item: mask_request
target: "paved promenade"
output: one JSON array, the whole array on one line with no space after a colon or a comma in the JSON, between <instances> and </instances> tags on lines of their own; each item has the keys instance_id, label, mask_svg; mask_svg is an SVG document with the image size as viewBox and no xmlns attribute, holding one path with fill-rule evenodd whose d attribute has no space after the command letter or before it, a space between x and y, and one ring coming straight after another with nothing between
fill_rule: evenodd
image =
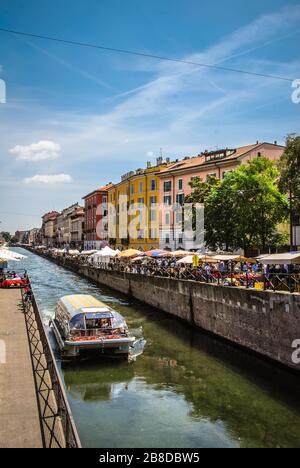
<instances>
[{"instance_id":1,"label":"paved promenade","mask_svg":"<svg viewBox=\"0 0 300 468\"><path fill-rule=\"evenodd\" d=\"M42 439L40 421L33 373L25 321L20 305L21 297L20 289L11 290L0 289L0 422L0 448L16 447L35 448L42 447Z\"/></svg>"}]
</instances>

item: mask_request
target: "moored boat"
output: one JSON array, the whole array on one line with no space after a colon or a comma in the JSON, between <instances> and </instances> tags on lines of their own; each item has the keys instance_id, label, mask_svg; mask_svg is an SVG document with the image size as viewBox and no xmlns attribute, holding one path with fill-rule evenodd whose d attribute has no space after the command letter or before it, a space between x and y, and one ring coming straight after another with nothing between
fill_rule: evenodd
<instances>
[{"instance_id":1,"label":"moored boat","mask_svg":"<svg viewBox=\"0 0 300 468\"><path fill-rule=\"evenodd\" d=\"M130 334L125 320L120 314L97 299L90 295L82 295L79 294L62 297L58 302L55 313L55 317L51 322L52 327L63 359L77 358L90 351L94 351L112 357L123 357L128 359L135 354L135 347L140 345L142 340L138 339Z\"/></svg>"}]
</instances>

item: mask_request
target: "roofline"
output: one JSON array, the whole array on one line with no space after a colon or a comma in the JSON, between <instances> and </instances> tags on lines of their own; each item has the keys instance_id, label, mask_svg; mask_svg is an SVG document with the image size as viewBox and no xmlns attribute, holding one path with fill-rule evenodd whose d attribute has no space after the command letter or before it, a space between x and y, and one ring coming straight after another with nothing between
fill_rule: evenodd
<instances>
[{"instance_id":1,"label":"roofline","mask_svg":"<svg viewBox=\"0 0 300 468\"><path fill-rule=\"evenodd\" d=\"M109 188L105 189L96 189L85 196L82 197L83 201L84 200L87 198L88 198L93 195L99 193L107 193L109 189ZM110 188L112 188L111 186Z\"/></svg>"},{"instance_id":2,"label":"roofline","mask_svg":"<svg viewBox=\"0 0 300 468\"><path fill-rule=\"evenodd\" d=\"M287 148L281 145L276 145L273 143L266 142L262 142L255 145L254 144L252 149L245 150L244 152L237 156L230 159L226 159L226 158L201 164L201 163L195 165L187 168L182 167L178 168L170 169L169 171L165 171L158 174L159 177L169 176L175 173L178 174L187 172L195 170L195 168L199 168L204 169L211 167L221 167L224 165L229 164L234 161L238 161L241 157L254 150L264 145L271 145L280 148ZM236 151L240 148L235 148Z\"/></svg>"}]
</instances>

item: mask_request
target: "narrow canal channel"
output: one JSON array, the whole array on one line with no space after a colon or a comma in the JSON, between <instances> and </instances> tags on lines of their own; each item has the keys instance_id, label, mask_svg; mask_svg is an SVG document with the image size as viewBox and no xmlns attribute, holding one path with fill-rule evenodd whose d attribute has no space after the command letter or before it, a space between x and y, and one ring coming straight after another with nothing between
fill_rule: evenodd
<instances>
[{"instance_id":1,"label":"narrow canal channel","mask_svg":"<svg viewBox=\"0 0 300 468\"><path fill-rule=\"evenodd\" d=\"M208 336L160 312L138 303L130 302L116 293L98 287L76 275L36 255L16 249L28 257L21 265L29 271L37 299L46 323L53 316L56 303L61 296L72 293L89 293L109 304L124 315L130 327L143 327L147 345L143 355L133 364L113 361L84 362L76 365L60 365L68 396L79 432L84 447L176 447L300 447L300 378ZM17 268L14 263L9 268Z\"/></svg>"}]
</instances>

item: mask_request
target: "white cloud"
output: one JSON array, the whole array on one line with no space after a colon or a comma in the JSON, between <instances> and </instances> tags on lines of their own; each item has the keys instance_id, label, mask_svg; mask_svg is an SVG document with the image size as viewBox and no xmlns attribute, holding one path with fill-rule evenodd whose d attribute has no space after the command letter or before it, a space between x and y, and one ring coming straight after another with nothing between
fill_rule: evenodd
<instances>
[{"instance_id":1,"label":"white cloud","mask_svg":"<svg viewBox=\"0 0 300 468\"><path fill-rule=\"evenodd\" d=\"M25 146L19 145L15 146L14 148L10 149L10 153L15 156L16 156L18 160L37 161L41 161L58 158L61 150L61 146L53 141L46 140L42 140L37 143L33 143Z\"/></svg>"},{"instance_id":2,"label":"white cloud","mask_svg":"<svg viewBox=\"0 0 300 468\"><path fill-rule=\"evenodd\" d=\"M65 174L58 174L56 175L37 175L30 177L24 179L23 182L28 185L31 184L43 184L54 185L64 183L71 183L73 178L69 175Z\"/></svg>"}]
</instances>

